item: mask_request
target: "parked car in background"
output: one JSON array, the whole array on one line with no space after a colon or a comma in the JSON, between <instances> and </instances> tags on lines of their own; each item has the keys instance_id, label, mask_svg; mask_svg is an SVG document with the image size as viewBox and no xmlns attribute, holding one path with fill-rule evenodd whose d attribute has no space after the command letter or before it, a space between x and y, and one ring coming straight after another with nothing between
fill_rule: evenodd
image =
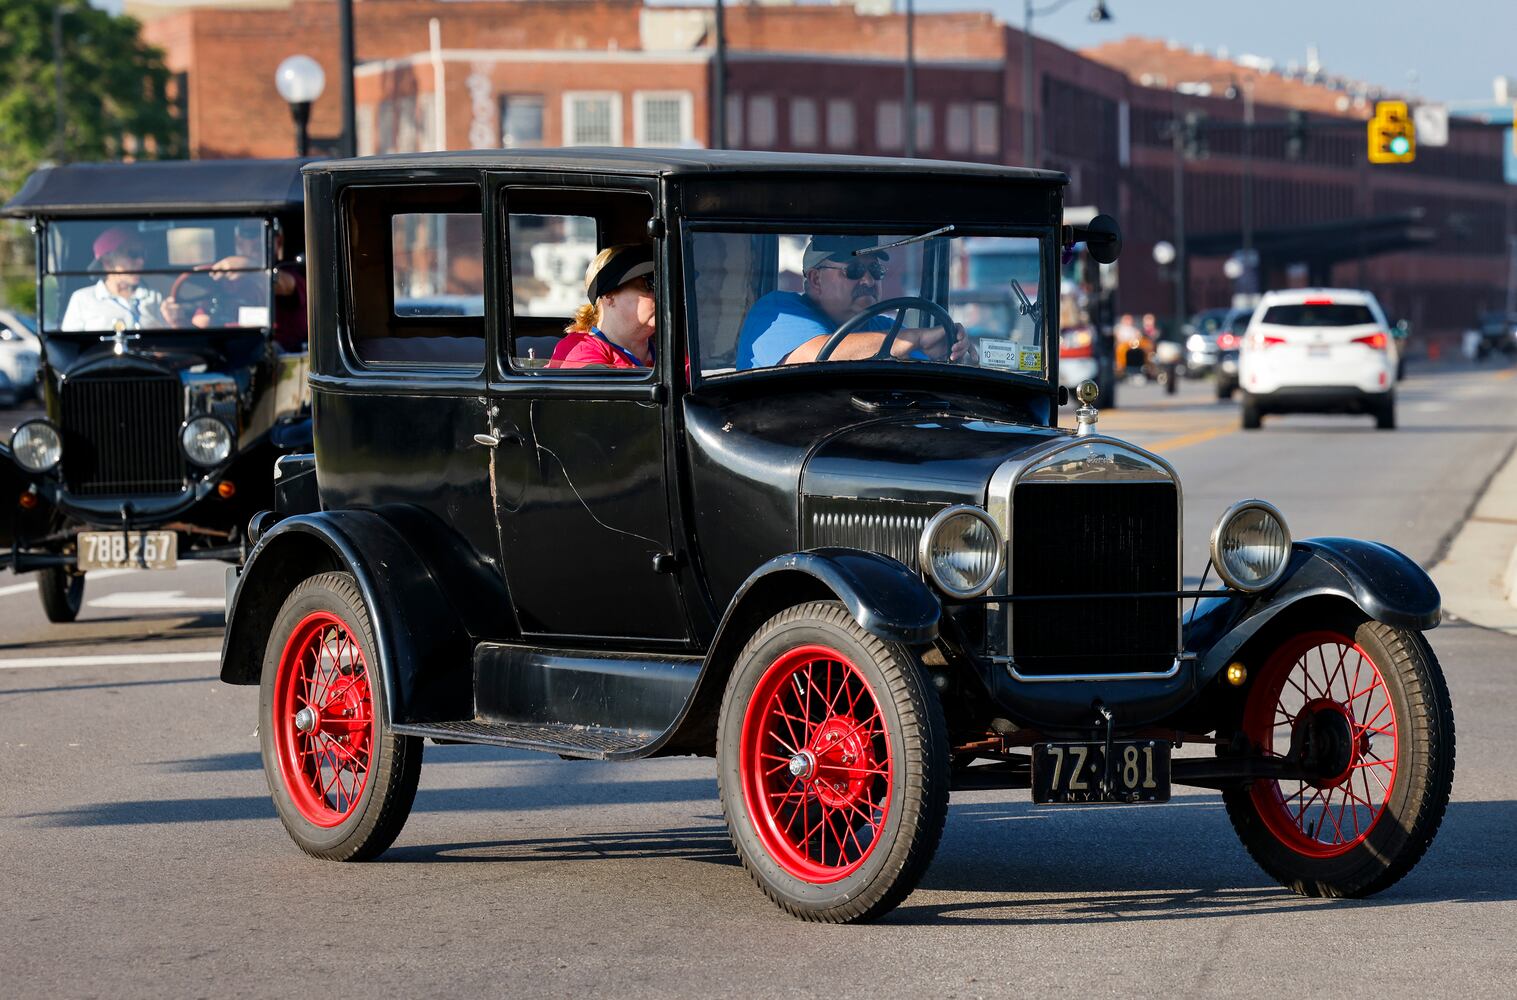
<instances>
[{"instance_id":1,"label":"parked car in background","mask_svg":"<svg viewBox=\"0 0 1517 1000\"><path fill-rule=\"evenodd\" d=\"M0 407L12 407L35 396L37 391L37 377L41 352L40 341L35 332L35 321L28 315L0 308Z\"/></svg>"},{"instance_id":2,"label":"parked car in background","mask_svg":"<svg viewBox=\"0 0 1517 1000\"><path fill-rule=\"evenodd\" d=\"M1293 412L1341 412L1373 415L1380 429L1395 428L1395 393L1400 350L1375 295L1365 290L1309 288L1265 293L1249 324L1240 353L1240 379L1244 394L1241 425L1246 429L1258 429L1265 414Z\"/></svg>"},{"instance_id":3,"label":"parked car in background","mask_svg":"<svg viewBox=\"0 0 1517 1000\"><path fill-rule=\"evenodd\" d=\"M902 902L932 861L954 788L1015 788L1046 804L1167 802L1176 783L1217 789L1244 847L1271 876L1303 895L1364 897L1397 881L1421 859L1443 816L1454 769L1453 714L1437 659L1421 633L1440 622L1439 593L1417 563L1385 546L1340 537L1294 541L1281 513L1260 499L1223 505L1210 537L1219 587L1185 589L1181 480L1164 458L1098 431L1093 386L1083 386L1074 428L1060 425L1053 275L1076 241L1109 264L1121 246L1114 220L1062 224L1063 173L996 165L698 150L546 149L431 153L315 163L305 170L312 266L313 451L280 458L274 508L253 517L251 553L230 589L221 679L258 687L256 729L275 812L300 850L332 862L374 859L393 843L413 806L427 738L619 761L690 754L715 756L718 792L735 852L760 889L790 915L831 924L872 919ZM568 321L567 307L510 296L551 255L532 251L571 230L594 232L598 247L642 243L651 272L619 286L656 321L649 365L544 368ZM955 336L950 299L968 240L1001 243L1026 269L1000 275L1018 310L959 354L891 349L909 315ZM760 360L742 345L765 301L797 303L794 264L809 254L880 289L820 318L813 361ZM445 244L453 275L488 276L482 315L397 313L395 297ZM1036 823L1002 850L1035 854ZM343 882L360 894L382 885L354 872ZM1171 756L1180 743L1215 752Z\"/></svg>"},{"instance_id":4,"label":"parked car in background","mask_svg":"<svg viewBox=\"0 0 1517 1000\"><path fill-rule=\"evenodd\" d=\"M1482 359L1493 355L1509 357L1517 353L1517 313L1510 314L1498 311L1483 313L1478 322L1479 339L1476 346L1476 359Z\"/></svg>"},{"instance_id":5,"label":"parked car in background","mask_svg":"<svg viewBox=\"0 0 1517 1000\"><path fill-rule=\"evenodd\" d=\"M1218 399L1229 399L1237 386L1239 349L1243 335L1253 314L1252 309L1219 308L1202 311L1191 318L1189 334L1186 341L1186 373L1196 377L1212 374Z\"/></svg>"}]
</instances>

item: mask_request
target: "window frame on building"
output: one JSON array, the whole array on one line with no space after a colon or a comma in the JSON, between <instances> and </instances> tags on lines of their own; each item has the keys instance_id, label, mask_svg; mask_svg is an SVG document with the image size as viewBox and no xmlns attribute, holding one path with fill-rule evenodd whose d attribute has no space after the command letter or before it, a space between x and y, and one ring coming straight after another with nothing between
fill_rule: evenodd
<instances>
[{"instance_id":1,"label":"window frame on building","mask_svg":"<svg viewBox=\"0 0 1517 1000\"><path fill-rule=\"evenodd\" d=\"M816 98L807 96L794 96L789 99L788 108L789 139L792 146L799 149L815 149L820 145L822 136L820 112ZM809 112L809 118L802 112Z\"/></svg>"},{"instance_id":2,"label":"window frame on building","mask_svg":"<svg viewBox=\"0 0 1517 1000\"><path fill-rule=\"evenodd\" d=\"M566 147L607 146L618 147L623 146L622 93L614 90L576 90L564 92L562 99L562 145ZM575 108L576 101L603 98L609 105L609 142L582 142L576 140L575 130L578 123Z\"/></svg>"},{"instance_id":3,"label":"window frame on building","mask_svg":"<svg viewBox=\"0 0 1517 1000\"><path fill-rule=\"evenodd\" d=\"M638 90L633 92L633 125L634 145L641 147L674 148L686 148L694 143L694 94L687 90L659 89L655 90ZM654 101L678 101L679 135L674 142L653 142L649 140L648 127L647 103Z\"/></svg>"},{"instance_id":4,"label":"window frame on building","mask_svg":"<svg viewBox=\"0 0 1517 1000\"><path fill-rule=\"evenodd\" d=\"M499 126L499 143L501 148L542 148L546 143L546 96L541 93L518 91L506 91L497 95L496 103ZM528 104L535 102L538 114L538 134L535 143L507 143L507 129L509 118L509 107L513 101Z\"/></svg>"},{"instance_id":5,"label":"window frame on building","mask_svg":"<svg viewBox=\"0 0 1517 1000\"><path fill-rule=\"evenodd\" d=\"M1002 151L1002 114L1000 105L997 101L981 100L973 102L972 135L972 149L975 155L999 158Z\"/></svg>"},{"instance_id":6,"label":"window frame on building","mask_svg":"<svg viewBox=\"0 0 1517 1000\"><path fill-rule=\"evenodd\" d=\"M876 104L875 141L876 148L882 151L900 151L904 149L904 116L903 103L899 100L889 99L880 101Z\"/></svg>"},{"instance_id":7,"label":"window frame on building","mask_svg":"<svg viewBox=\"0 0 1517 1000\"><path fill-rule=\"evenodd\" d=\"M944 147L949 154L966 155L974 151L974 110L969 102L958 101L949 103L946 107L944 118Z\"/></svg>"},{"instance_id":8,"label":"window frame on building","mask_svg":"<svg viewBox=\"0 0 1517 1000\"><path fill-rule=\"evenodd\" d=\"M858 141L857 107L854 99L846 97L833 97L828 99L826 106L826 116L825 139L828 150L856 150ZM844 119L839 112L846 112L846 136L839 135L843 130L839 126Z\"/></svg>"},{"instance_id":9,"label":"window frame on building","mask_svg":"<svg viewBox=\"0 0 1517 1000\"><path fill-rule=\"evenodd\" d=\"M747 131L749 147L755 149L773 149L778 147L779 141L778 101L772 93L754 93L747 96ZM767 127L761 131L761 124Z\"/></svg>"}]
</instances>

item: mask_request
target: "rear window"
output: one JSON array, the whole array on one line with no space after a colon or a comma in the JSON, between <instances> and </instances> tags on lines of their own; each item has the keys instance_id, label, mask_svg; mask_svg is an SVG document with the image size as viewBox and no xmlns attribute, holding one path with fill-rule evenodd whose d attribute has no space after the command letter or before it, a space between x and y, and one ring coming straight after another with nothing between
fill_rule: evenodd
<instances>
[{"instance_id":1,"label":"rear window","mask_svg":"<svg viewBox=\"0 0 1517 1000\"><path fill-rule=\"evenodd\" d=\"M1373 324L1377 322L1369 307L1365 305L1335 304L1294 304L1272 306L1265 313L1261 322L1267 324L1292 327L1317 327L1350 326Z\"/></svg>"}]
</instances>

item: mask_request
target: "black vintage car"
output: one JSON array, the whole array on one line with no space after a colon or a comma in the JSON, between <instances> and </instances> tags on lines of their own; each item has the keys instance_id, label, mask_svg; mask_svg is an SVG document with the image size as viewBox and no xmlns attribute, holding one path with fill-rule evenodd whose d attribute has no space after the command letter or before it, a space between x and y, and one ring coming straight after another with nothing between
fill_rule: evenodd
<instances>
[{"instance_id":1,"label":"black vintage car","mask_svg":"<svg viewBox=\"0 0 1517 1000\"><path fill-rule=\"evenodd\" d=\"M277 454L310 448L306 376L303 196L298 160L81 164L39 169L2 211L31 221L36 238L44 416L11 428L0 446L0 565L40 573L39 590L50 621L71 621L78 614L89 570L131 567L166 570L185 558L239 561L248 551L244 530L251 515L272 505L272 469Z\"/></svg>"},{"instance_id":2,"label":"black vintage car","mask_svg":"<svg viewBox=\"0 0 1517 1000\"><path fill-rule=\"evenodd\" d=\"M1439 826L1453 778L1454 734L1448 691L1423 632L1439 623L1440 596L1417 564L1383 545L1343 538L1293 539L1275 507L1248 499L1219 512L1201 587L1183 589L1180 481L1164 459L1098 432L1089 388L1074 429L1059 427L1055 310L1044 308L1065 246L1081 240L1109 260L1121 246L1112 220L1061 227L1062 174L1027 169L863 158L592 149L430 154L311 164L305 172L312 273L314 453L280 459L275 508L253 519L254 547L233 591L220 675L229 684L262 684L257 732L274 801L286 830L306 853L337 861L375 858L397 837L411 807L427 737L613 760L713 754L733 845L759 886L783 909L806 920L855 921L882 915L911 892L935 853L953 787L1029 788L1036 803L1162 803L1175 783L1219 789L1243 844L1272 876L1303 894L1360 897L1388 887L1416 864ZM575 368L558 351L597 250L627 243L651 253L653 273L624 286L657 317L652 364ZM1003 333L955 355L947 301L970 284L962 241L973 238L1032 252L1031 272L1003 277L1020 308ZM851 282L852 316L822 309L824 283Z\"/></svg>"}]
</instances>

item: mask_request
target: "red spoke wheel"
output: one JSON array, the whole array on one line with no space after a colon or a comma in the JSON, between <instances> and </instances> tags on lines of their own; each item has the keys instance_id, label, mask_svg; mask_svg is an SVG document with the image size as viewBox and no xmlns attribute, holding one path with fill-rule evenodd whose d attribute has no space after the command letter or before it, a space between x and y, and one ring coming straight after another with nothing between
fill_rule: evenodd
<instances>
[{"instance_id":1,"label":"red spoke wheel","mask_svg":"<svg viewBox=\"0 0 1517 1000\"><path fill-rule=\"evenodd\" d=\"M307 853L334 860L360 860L375 857L393 842L409 813L419 778L421 740L389 734L385 720L384 683L377 673L372 626L353 578L346 573L327 573L305 580L288 596L275 621L264 660L259 733L265 771L279 816L293 839Z\"/></svg>"},{"instance_id":2,"label":"red spoke wheel","mask_svg":"<svg viewBox=\"0 0 1517 1000\"><path fill-rule=\"evenodd\" d=\"M839 922L868 920L890 910L913 889L929 862L945 821L948 796L948 754L941 708L912 652L865 633L840 604L819 602L786 610L762 625L740 655L728 685L719 721L718 752L723 805L736 850L759 886L782 908L805 919Z\"/></svg>"},{"instance_id":3,"label":"red spoke wheel","mask_svg":"<svg viewBox=\"0 0 1517 1000\"><path fill-rule=\"evenodd\" d=\"M1231 817L1245 844L1262 867L1286 885L1308 896L1365 896L1390 886L1416 864L1435 835L1450 793L1454 760L1454 730L1449 698L1437 660L1420 633L1358 618L1277 634L1248 689L1239 728L1252 751L1300 765L1301 778L1258 780L1223 794Z\"/></svg>"}]
</instances>

